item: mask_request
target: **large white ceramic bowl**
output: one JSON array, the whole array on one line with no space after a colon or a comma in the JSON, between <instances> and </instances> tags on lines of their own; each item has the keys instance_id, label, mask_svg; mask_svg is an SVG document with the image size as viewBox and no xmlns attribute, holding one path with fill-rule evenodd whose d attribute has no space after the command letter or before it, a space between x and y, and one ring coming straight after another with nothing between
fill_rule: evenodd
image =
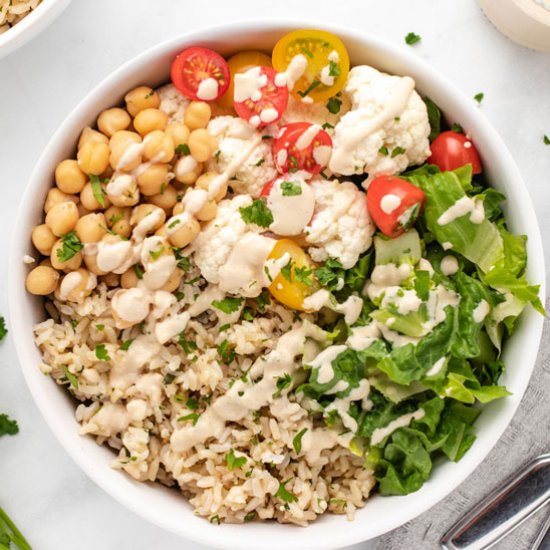
<instances>
[{"instance_id":1,"label":"large white ceramic bowl","mask_svg":"<svg viewBox=\"0 0 550 550\"><path fill-rule=\"evenodd\" d=\"M10 29L0 35L0 58L6 56L36 36L51 24L62 12L67 7L71 0L43 0L38 6L19 22Z\"/></svg>"},{"instance_id":2,"label":"large white ceramic bowl","mask_svg":"<svg viewBox=\"0 0 550 550\"><path fill-rule=\"evenodd\" d=\"M504 355L508 368L503 381L514 394L487 407L477 423L478 440L459 463L443 462L437 465L430 480L416 493L402 497L374 497L357 514L354 522L348 522L344 516L326 515L306 529L272 523L252 523L244 525L213 525L194 515L190 506L182 496L161 486L135 482L128 476L109 467L114 455L108 449L97 445L92 438L78 436L73 405L66 392L38 370L40 354L33 344L32 325L44 318L41 299L26 294L24 280L28 267L21 262L24 254L34 254L29 237L33 226L41 222L44 197L51 185L54 168L59 161L73 155L77 138L83 126L92 124L100 111L121 101L126 91L139 84L158 86L168 80L171 60L182 48L199 43L227 55L246 49L270 49L281 35L295 27L324 28L340 36L346 44L353 64L368 64L391 73L414 76L420 93L429 95L453 121L457 121L468 130L481 154L487 176L508 198L506 214L512 231L528 235L528 279L544 284L544 262L540 236L533 207L517 167L502 141L479 110L444 78L412 53L360 31L309 21L247 21L197 31L166 42L143 53L120 68L89 93L61 125L40 158L25 192L14 232L9 277L11 324L19 360L32 395L51 429L69 454L96 483L121 503L146 519L181 536L214 546L235 549L331 549L367 540L392 530L419 515L454 490L480 463L493 447L511 420L527 385L535 362L543 321L542 316L529 309L525 313L512 340L507 344Z\"/></svg>"}]
</instances>

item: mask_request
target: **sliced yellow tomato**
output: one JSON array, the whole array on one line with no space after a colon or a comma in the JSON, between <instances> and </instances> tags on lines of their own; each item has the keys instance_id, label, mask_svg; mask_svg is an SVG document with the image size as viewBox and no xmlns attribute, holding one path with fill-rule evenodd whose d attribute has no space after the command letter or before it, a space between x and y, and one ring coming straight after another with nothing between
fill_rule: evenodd
<instances>
[{"instance_id":1,"label":"sliced yellow tomato","mask_svg":"<svg viewBox=\"0 0 550 550\"><path fill-rule=\"evenodd\" d=\"M229 58L227 62L230 72L230 84L227 92L216 102L223 107L233 107L234 85L234 75L240 73L244 72L256 66L264 66L271 67L272 65L270 56L264 53L257 51L244 51L236 54Z\"/></svg>"},{"instance_id":2,"label":"sliced yellow tomato","mask_svg":"<svg viewBox=\"0 0 550 550\"><path fill-rule=\"evenodd\" d=\"M303 54L309 62L303 75L296 83L292 92L299 100L308 97L318 103L326 101L342 89L346 81L349 71L349 57L343 42L336 36L326 31L302 29L291 32L282 37L275 46L272 54L273 66L279 72L285 72L293 57L299 54Z\"/></svg>"},{"instance_id":3,"label":"sliced yellow tomato","mask_svg":"<svg viewBox=\"0 0 550 550\"><path fill-rule=\"evenodd\" d=\"M276 243L268 258L277 260L288 254L291 267L283 268L268 288L269 291L276 300L291 308L304 311L303 303L305 298L314 292L316 289L313 273L315 265L309 256L300 246L290 239L281 239ZM309 285L304 281L309 281ZM298 268L298 274L295 272Z\"/></svg>"}]
</instances>

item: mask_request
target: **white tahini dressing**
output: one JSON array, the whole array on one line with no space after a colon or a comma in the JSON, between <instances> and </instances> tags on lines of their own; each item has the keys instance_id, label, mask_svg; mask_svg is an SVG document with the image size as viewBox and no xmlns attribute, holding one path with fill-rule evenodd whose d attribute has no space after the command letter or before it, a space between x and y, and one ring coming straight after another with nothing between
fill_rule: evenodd
<instances>
[{"instance_id":1,"label":"white tahini dressing","mask_svg":"<svg viewBox=\"0 0 550 550\"><path fill-rule=\"evenodd\" d=\"M434 376L438 374L439 374L444 367L446 363L446 358L447 357L443 356L433 364L431 368L426 372L426 376Z\"/></svg>"},{"instance_id":2,"label":"white tahini dressing","mask_svg":"<svg viewBox=\"0 0 550 550\"><path fill-rule=\"evenodd\" d=\"M437 223L442 226L446 225L463 216L470 214L470 221L475 224L479 224L482 223L485 217L484 213L483 200L475 200L467 196L458 199L458 200L438 217Z\"/></svg>"},{"instance_id":3,"label":"white tahini dressing","mask_svg":"<svg viewBox=\"0 0 550 550\"><path fill-rule=\"evenodd\" d=\"M382 442L387 437L399 428L409 426L412 421L421 419L425 416L425 412L422 408L417 411L403 415L389 423L388 425L383 428L378 428L373 431L371 438L371 445L374 446Z\"/></svg>"},{"instance_id":4,"label":"white tahini dressing","mask_svg":"<svg viewBox=\"0 0 550 550\"><path fill-rule=\"evenodd\" d=\"M490 306L486 300L482 299L473 311L473 320L477 323L482 323L490 311Z\"/></svg>"},{"instance_id":5,"label":"white tahini dressing","mask_svg":"<svg viewBox=\"0 0 550 550\"><path fill-rule=\"evenodd\" d=\"M255 102L259 101L261 97L261 89L266 86L268 80L267 75L263 74L261 67L256 66L243 73L238 73L234 75L234 101L238 103L243 102L250 99Z\"/></svg>"},{"instance_id":6,"label":"white tahini dressing","mask_svg":"<svg viewBox=\"0 0 550 550\"><path fill-rule=\"evenodd\" d=\"M352 349L356 351L362 351L368 348L376 340L380 338L381 334L379 329L375 322L365 326L355 327L351 329L351 333L345 343Z\"/></svg>"},{"instance_id":7,"label":"white tahini dressing","mask_svg":"<svg viewBox=\"0 0 550 550\"><path fill-rule=\"evenodd\" d=\"M218 92L219 85L217 80L211 77L202 80L198 86L197 95L198 98L204 101L210 101L216 99Z\"/></svg>"},{"instance_id":8,"label":"white tahini dressing","mask_svg":"<svg viewBox=\"0 0 550 550\"><path fill-rule=\"evenodd\" d=\"M275 83L278 87L287 86L289 90L293 89L297 80L299 80L304 73L309 62L303 54L296 54L291 60L285 72L276 74Z\"/></svg>"},{"instance_id":9,"label":"white tahini dressing","mask_svg":"<svg viewBox=\"0 0 550 550\"><path fill-rule=\"evenodd\" d=\"M458 272L459 266L458 261L456 257L451 255L445 255L441 260L440 264L440 268L442 272L445 276L449 276L454 274Z\"/></svg>"},{"instance_id":10,"label":"white tahini dressing","mask_svg":"<svg viewBox=\"0 0 550 550\"><path fill-rule=\"evenodd\" d=\"M331 381L334 377L334 373L332 363L337 357L347 349L347 345L334 345L327 348L319 353L313 360L309 362L309 366L313 369L318 367L317 382L320 384L325 384Z\"/></svg>"},{"instance_id":11,"label":"white tahini dressing","mask_svg":"<svg viewBox=\"0 0 550 550\"><path fill-rule=\"evenodd\" d=\"M380 206L383 212L387 214L392 214L401 204L401 199L399 196L392 194L386 194L381 198Z\"/></svg>"},{"instance_id":12,"label":"white tahini dressing","mask_svg":"<svg viewBox=\"0 0 550 550\"><path fill-rule=\"evenodd\" d=\"M325 289L322 289L304 299L303 306L306 311L318 311L325 307L331 310L344 315L345 322L349 325L351 325L356 322L360 315L363 303L361 298L353 295L348 297L345 302L339 304L333 296Z\"/></svg>"},{"instance_id":13,"label":"white tahini dressing","mask_svg":"<svg viewBox=\"0 0 550 550\"><path fill-rule=\"evenodd\" d=\"M79 271L74 271L67 274L63 279L61 283L59 292L59 296L61 300L67 300L70 294L82 283L83 276Z\"/></svg>"}]
</instances>

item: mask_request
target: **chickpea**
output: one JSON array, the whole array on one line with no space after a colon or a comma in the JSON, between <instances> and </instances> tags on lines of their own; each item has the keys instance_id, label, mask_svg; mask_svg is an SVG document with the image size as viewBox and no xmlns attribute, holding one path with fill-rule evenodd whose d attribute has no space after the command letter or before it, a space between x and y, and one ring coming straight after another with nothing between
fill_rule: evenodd
<instances>
[{"instance_id":1,"label":"chickpea","mask_svg":"<svg viewBox=\"0 0 550 550\"><path fill-rule=\"evenodd\" d=\"M146 135L143 141L144 145L143 155L144 154L145 159L166 162L170 162L174 156L175 152L172 138L167 135L161 130L156 130Z\"/></svg>"},{"instance_id":2,"label":"chickpea","mask_svg":"<svg viewBox=\"0 0 550 550\"><path fill-rule=\"evenodd\" d=\"M83 268L79 268L73 272L69 273L64 276L60 286L56 289L55 294L56 299L63 301L69 301L78 303L91 294L97 283L95 277L87 270ZM66 279L70 279L69 288L65 289L63 284Z\"/></svg>"},{"instance_id":3,"label":"chickpea","mask_svg":"<svg viewBox=\"0 0 550 550\"><path fill-rule=\"evenodd\" d=\"M100 176L103 179L111 179L112 175L113 177L114 172L113 168L109 165L108 166L106 169Z\"/></svg>"},{"instance_id":4,"label":"chickpea","mask_svg":"<svg viewBox=\"0 0 550 550\"><path fill-rule=\"evenodd\" d=\"M214 172L206 172L199 177L196 181L196 188L205 190L210 193L210 186L213 180L219 176ZM220 185L216 185L216 191L213 198L217 203L224 198L227 193L228 187L227 181Z\"/></svg>"},{"instance_id":5,"label":"chickpea","mask_svg":"<svg viewBox=\"0 0 550 550\"><path fill-rule=\"evenodd\" d=\"M127 93L125 97L126 107L131 116L135 117L140 112L146 109L153 108L155 109L159 107L160 103L160 96L152 88L145 86L140 86Z\"/></svg>"},{"instance_id":6,"label":"chickpea","mask_svg":"<svg viewBox=\"0 0 550 550\"><path fill-rule=\"evenodd\" d=\"M50 258L45 258L38 264L41 266L52 267L52 264Z\"/></svg>"},{"instance_id":7,"label":"chickpea","mask_svg":"<svg viewBox=\"0 0 550 550\"><path fill-rule=\"evenodd\" d=\"M166 238L168 237L166 225L163 225L157 229L154 234L157 236L161 237Z\"/></svg>"},{"instance_id":8,"label":"chickpea","mask_svg":"<svg viewBox=\"0 0 550 550\"><path fill-rule=\"evenodd\" d=\"M80 218L76 224L75 231L78 237L82 243L92 243L99 242L106 233L106 221L103 213L90 213Z\"/></svg>"},{"instance_id":9,"label":"chickpea","mask_svg":"<svg viewBox=\"0 0 550 550\"><path fill-rule=\"evenodd\" d=\"M76 160L71 159L67 159L60 162L55 169L55 178L56 184L61 191L68 194L79 193L85 185L87 179L85 174L80 169Z\"/></svg>"},{"instance_id":10,"label":"chickpea","mask_svg":"<svg viewBox=\"0 0 550 550\"><path fill-rule=\"evenodd\" d=\"M100 132L89 127L85 127L80 136L78 144L78 149L82 148L83 145L88 142L103 143L108 144L109 138Z\"/></svg>"},{"instance_id":11,"label":"chickpea","mask_svg":"<svg viewBox=\"0 0 550 550\"><path fill-rule=\"evenodd\" d=\"M56 270L50 267L40 265L36 267L31 271L28 274L26 278L26 288L31 294L44 296L50 294L55 291L58 285L60 276Z\"/></svg>"},{"instance_id":12,"label":"chickpea","mask_svg":"<svg viewBox=\"0 0 550 550\"><path fill-rule=\"evenodd\" d=\"M53 268L67 272L77 270L80 266L82 262L82 252L77 252L76 254L66 261L62 262L59 255L62 255L63 245L62 239L58 239L52 248L50 258L51 263Z\"/></svg>"},{"instance_id":13,"label":"chickpea","mask_svg":"<svg viewBox=\"0 0 550 550\"><path fill-rule=\"evenodd\" d=\"M168 179L169 165L167 164L156 163L149 166L137 176L138 185L141 193L147 196L157 195L161 192L162 186L166 183Z\"/></svg>"},{"instance_id":14,"label":"chickpea","mask_svg":"<svg viewBox=\"0 0 550 550\"><path fill-rule=\"evenodd\" d=\"M120 276L114 273L108 273L108 274L101 276L100 277L100 281L106 284L108 287L113 288L120 286Z\"/></svg>"},{"instance_id":15,"label":"chickpea","mask_svg":"<svg viewBox=\"0 0 550 550\"><path fill-rule=\"evenodd\" d=\"M200 221L210 221L216 216L217 212L217 202L213 199L209 199L200 211L196 213L196 218Z\"/></svg>"},{"instance_id":16,"label":"chickpea","mask_svg":"<svg viewBox=\"0 0 550 550\"><path fill-rule=\"evenodd\" d=\"M82 217L86 215L92 213L84 207L80 201L77 205L79 216Z\"/></svg>"},{"instance_id":17,"label":"chickpea","mask_svg":"<svg viewBox=\"0 0 550 550\"><path fill-rule=\"evenodd\" d=\"M109 143L110 154L109 159L110 166L115 170L120 170L131 171L141 164L142 159L141 148L133 146L132 150L133 154L125 155L131 145L141 143L141 138L137 133L129 131L120 131L113 135ZM122 164L121 160L124 155Z\"/></svg>"},{"instance_id":18,"label":"chickpea","mask_svg":"<svg viewBox=\"0 0 550 550\"><path fill-rule=\"evenodd\" d=\"M166 128L168 121L168 115L158 109L148 108L139 112L135 117L133 123L136 130L142 137L155 130L163 130Z\"/></svg>"},{"instance_id":19,"label":"chickpea","mask_svg":"<svg viewBox=\"0 0 550 550\"><path fill-rule=\"evenodd\" d=\"M43 255L49 256L52 248L54 244L57 239L49 227L45 224L41 224L33 228L31 237L33 244L38 251Z\"/></svg>"},{"instance_id":20,"label":"chickpea","mask_svg":"<svg viewBox=\"0 0 550 550\"><path fill-rule=\"evenodd\" d=\"M174 292L179 286L183 275L181 269L175 269L172 273L170 277L163 287L159 290L163 290L167 292Z\"/></svg>"},{"instance_id":21,"label":"chickpea","mask_svg":"<svg viewBox=\"0 0 550 550\"><path fill-rule=\"evenodd\" d=\"M204 162L210 158L217 148L217 142L214 137L209 134L207 130L199 128L191 132L188 143L191 154L197 162Z\"/></svg>"},{"instance_id":22,"label":"chickpea","mask_svg":"<svg viewBox=\"0 0 550 550\"><path fill-rule=\"evenodd\" d=\"M186 108L184 112L184 124L191 130L202 128L206 128L211 117L211 108L208 103L201 101L192 101Z\"/></svg>"},{"instance_id":23,"label":"chickpea","mask_svg":"<svg viewBox=\"0 0 550 550\"><path fill-rule=\"evenodd\" d=\"M163 190L162 188L160 194L151 196L149 198L149 202L165 210L165 212L170 213L171 211L177 203L177 197L178 195L176 190L172 185L167 185Z\"/></svg>"},{"instance_id":24,"label":"chickpea","mask_svg":"<svg viewBox=\"0 0 550 550\"><path fill-rule=\"evenodd\" d=\"M133 206L139 202L140 195L136 179L131 174L120 174L113 180L107 188L107 194L111 203L120 207Z\"/></svg>"},{"instance_id":25,"label":"chickpea","mask_svg":"<svg viewBox=\"0 0 550 550\"><path fill-rule=\"evenodd\" d=\"M176 148L180 145L187 144L189 139L190 131L185 125L180 122L173 122L168 125L165 131L166 135L167 135L171 138L175 148Z\"/></svg>"},{"instance_id":26,"label":"chickpea","mask_svg":"<svg viewBox=\"0 0 550 550\"><path fill-rule=\"evenodd\" d=\"M172 210L172 215L175 216L184 212L184 206L182 202L180 201L178 201L175 205Z\"/></svg>"},{"instance_id":27,"label":"chickpea","mask_svg":"<svg viewBox=\"0 0 550 550\"><path fill-rule=\"evenodd\" d=\"M110 137L118 131L127 129L131 122L131 119L129 115L124 109L118 108L112 108L104 111L100 114L97 121L97 125L100 131L107 136Z\"/></svg>"},{"instance_id":28,"label":"chickpea","mask_svg":"<svg viewBox=\"0 0 550 550\"><path fill-rule=\"evenodd\" d=\"M107 222L107 226L114 232L122 237L129 237L132 231L132 228L130 224L131 210L130 208L121 208L117 206L112 206L104 212Z\"/></svg>"},{"instance_id":29,"label":"chickpea","mask_svg":"<svg viewBox=\"0 0 550 550\"><path fill-rule=\"evenodd\" d=\"M67 202L60 203L52 207L46 216L45 222L55 236L61 236L71 231L75 226L79 218L78 209L75 203L69 201Z\"/></svg>"},{"instance_id":30,"label":"chickpea","mask_svg":"<svg viewBox=\"0 0 550 550\"><path fill-rule=\"evenodd\" d=\"M96 275L101 276L108 273L100 269L97 263L97 253L95 254L88 254L84 255L84 262L88 270Z\"/></svg>"},{"instance_id":31,"label":"chickpea","mask_svg":"<svg viewBox=\"0 0 550 550\"><path fill-rule=\"evenodd\" d=\"M134 227L138 225L142 220L149 216L153 214L153 212L158 212L158 222L151 226L150 232L154 231L163 225L166 219L166 215L164 211L160 208L152 204L140 204L133 209L132 214L130 220L130 225Z\"/></svg>"},{"instance_id":32,"label":"chickpea","mask_svg":"<svg viewBox=\"0 0 550 550\"><path fill-rule=\"evenodd\" d=\"M85 174L100 175L107 167L109 163L109 147L106 143L93 142L89 141L82 146L77 155L78 164L80 168Z\"/></svg>"},{"instance_id":33,"label":"chickpea","mask_svg":"<svg viewBox=\"0 0 550 550\"><path fill-rule=\"evenodd\" d=\"M110 206L110 202L108 196L104 193L103 195L104 205L101 204L94 195L93 189L90 182L85 185L80 194L80 199L82 204L87 210L92 211L99 210L103 210Z\"/></svg>"},{"instance_id":34,"label":"chickpea","mask_svg":"<svg viewBox=\"0 0 550 550\"><path fill-rule=\"evenodd\" d=\"M193 184L197 179L201 173L203 168L202 164L197 162L191 155L189 155L179 159L176 164L174 169L176 181L188 185Z\"/></svg>"},{"instance_id":35,"label":"chickpea","mask_svg":"<svg viewBox=\"0 0 550 550\"><path fill-rule=\"evenodd\" d=\"M172 245L179 248L185 247L193 241L197 237L200 232L200 225L195 218L191 218L186 221L180 223L175 228L168 230L167 228L168 237Z\"/></svg>"},{"instance_id":36,"label":"chickpea","mask_svg":"<svg viewBox=\"0 0 550 550\"><path fill-rule=\"evenodd\" d=\"M137 276L136 271L133 266L121 275L120 279L120 283L121 287L126 289L135 287L138 285L139 279Z\"/></svg>"},{"instance_id":37,"label":"chickpea","mask_svg":"<svg viewBox=\"0 0 550 550\"><path fill-rule=\"evenodd\" d=\"M52 207L57 204L63 202L70 201L78 204L79 200L77 196L64 193L56 187L52 187L48 192L45 203L44 208L46 215Z\"/></svg>"}]
</instances>

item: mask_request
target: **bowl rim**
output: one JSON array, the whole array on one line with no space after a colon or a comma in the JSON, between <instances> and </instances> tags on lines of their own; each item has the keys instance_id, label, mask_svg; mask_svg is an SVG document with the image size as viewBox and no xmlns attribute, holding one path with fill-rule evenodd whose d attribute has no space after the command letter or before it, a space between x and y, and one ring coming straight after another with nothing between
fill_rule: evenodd
<instances>
[{"instance_id":1,"label":"bowl rim","mask_svg":"<svg viewBox=\"0 0 550 550\"><path fill-rule=\"evenodd\" d=\"M55 20L69 4L73 0L43 0L40 4L20 21L8 30L0 35L0 59L12 53L32 39L37 36Z\"/></svg>"},{"instance_id":2,"label":"bowl rim","mask_svg":"<svg viewBox=\"0 0 550 550\"><path fill-rule=\"evenodd\" d=\"M401 47L357 28L334 24L314 19L292 18L250 18L201 28L175 36L152 47L131 58L97 84L74 108L52 136L36 164L21 199L11 244L8 282L10 318L18 361L33 399L54 435L78 466L99 486L112 497L144 519L185 538L217 547L234 549L257 548L257 541L247 541L242 535L242 530L233 532L228 523L226 532L187 528L184 521L177 525L136 502L124 490L124 481L114 484L103 478L102 469L88 459L79 447L79 432L65 433L55 428L57 413L49 408L40 393L36 375L37 366L27 361L28 348L34 345L32 333L24 322L18 305L21 283L18 266L28 237L23 238L22 232L29 214L27 204L32 204L34 191L43 185L43 165L47 165L49 154L63 138L65 131L80 114L102 98L108 88L147 63L151 63L164 52L179 46L229 36L233 39L241 33L259 32L285 32L298 28L317 28L329 30L343 39L353 39L367 47L372 43L391 58L410 63L417 71L421 70L440 92L449 95L477 120L476 125L499 151L499 162L504 163L517 183L518 192L513 197L523 203L521 218L529 229L529 246L536 254L529 253L529 273L544 273L544 256L541 237L533 206L517 165L500 137L486 118L464 94L427 62ZM524 351L525 366L521 367L529 374L516 388L516 394L508 399L506 415L494 420L499 427L480 439L475 456L468 455L455 466L455 474L447 486L426 494L406 511L397 509L393 520L369 527L370 531L365 534L349 529L332 529L331 538L317 539L311 544L300 537L300 548L331 549L370 540L402 525L420 515L452 492L468 477L489 453L510 422L517 409L532 374L542 332L543 316L529 318L530 328L530 346ZM279 547L283 537L267 543L266 548ZM541 296L545 296L545 281L541 280Z\"/></svg>"}]
</instances>

